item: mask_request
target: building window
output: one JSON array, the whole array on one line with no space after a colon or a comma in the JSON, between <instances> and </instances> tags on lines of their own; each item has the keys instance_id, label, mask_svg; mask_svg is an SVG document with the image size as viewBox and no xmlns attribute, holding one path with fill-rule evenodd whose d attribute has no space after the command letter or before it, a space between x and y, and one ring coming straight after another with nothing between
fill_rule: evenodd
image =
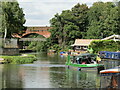
<instances>
[{"instance_id":1,"label":"building window","mask_svg":"<svg viewBox=\"0 0 120 90\"><path fill-rule=\"evenodd\" d=\"M88 46L84 46L84 49L87 50L88 48Z\"/></svg>"}]
</instances>

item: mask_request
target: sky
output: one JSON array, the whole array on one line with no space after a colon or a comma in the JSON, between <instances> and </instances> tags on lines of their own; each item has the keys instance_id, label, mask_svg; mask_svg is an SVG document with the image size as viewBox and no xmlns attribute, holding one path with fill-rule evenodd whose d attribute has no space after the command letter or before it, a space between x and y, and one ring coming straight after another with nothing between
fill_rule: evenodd
<instances>
[{"instance_id":1,"label":"sky","mask_svg":"<svg viewBox=\"0 0 120 90\"><path fill-rule=\"evenodd\" d=\"M50 19L52 19L56 13L60 13L59 14L64 10L69 10L73 7L78 3L83 4L87 4L88 7L92 6L93 2L101 1L105 2L114 1L112 0L18 0L18 2L21 8L23 8L23 11L25 15L26 23L25 22L24 26L50 26L50 22L49 24Z\"/></svg>"}]
</instances>

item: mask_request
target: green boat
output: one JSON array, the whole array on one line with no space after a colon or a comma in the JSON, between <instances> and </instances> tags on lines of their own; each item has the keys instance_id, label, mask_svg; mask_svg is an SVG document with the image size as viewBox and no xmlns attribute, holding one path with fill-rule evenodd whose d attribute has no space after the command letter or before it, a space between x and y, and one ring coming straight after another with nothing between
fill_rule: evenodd
<instances>
[{"instance_id":1,"label":"green boat","mask_svg":"<svg viewBox=\"0 0 120 90\"><path fill-rule=\"evenodd\" d=\"M82 70L89 71L96 71L96 69L99 73L99 71L104 69L104 65L99 63L97 63L96 59L97 55L89 53L84 53L86 54L81 54L77 56L72 56L68 55L68 58L66 64L68 68L72 68L80 71Z\"/></svg>"}]
</instances>

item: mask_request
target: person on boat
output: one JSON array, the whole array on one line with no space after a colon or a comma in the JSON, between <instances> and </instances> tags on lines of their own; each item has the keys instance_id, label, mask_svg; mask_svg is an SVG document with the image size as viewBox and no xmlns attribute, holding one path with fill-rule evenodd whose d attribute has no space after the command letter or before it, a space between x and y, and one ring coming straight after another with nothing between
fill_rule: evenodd
<instances>
[{"instance_id":1,"label":"person on boat","mask_svg":"<svg viewBox=\"0 0 120 90\"><path fill-rule=\"evenodd\" d=\"M68 55L71 55L71 51L68 51Z\"/></svg>"},{"instance_id":2,"label":"person on boat","mask_svg":"<svg viewBox=\"0 0 120 90\"><path fill-rule=\"evenodd\" d=\"M82 64L86 64L85 60L84 62L83 60Z\"/></svg>"},{"instance_id":3,"label":"person on boat","mask_svg":"<svg viewBox=\"0 0 120 90\"><path fill-rule=\"evenodd\" d=\"M91 58L89 57L88 56L87 63L87 64L91 64L92 62Z\"/></svg>"},{"instance_id":4,"label":"person on boat","mask_svg":"<svg viewBox=\"0 0 120 90\"><path fill-rule=\"evenodd\" d=\"M79 58L78 56L76 60L77 64L79 64Z\"/></svg>"},{"instance_id":5,"label":"person on boat","mask_svg":"<svg viewBox=\"0 0 120 90\"><path fill-rule=\"evenodd\" d=\"M87 62L87 59L82 59L81 62L82 60L81 64L87 64L88 60Z\"/></svg>"},{"instance_id":6,"label":"person on boat","mask_svg":"<svg viewBox=\"0 0 120 90\"><path fill-rule=\"evenodd\" d=\"M76 64L81 64L81 58L77 57L76 62L78 63Z\"/></svg>"},{"instance_id":7,"label":"person on boat","mask_svg":"<svg viewBox=\"0 0 120 90\"><path fill-rule=\"evenodd\" d=\"M93 64L97 64L97 62L93 60L91 61Z\"/></svg>"},{"instance_id":8,"label":"person on boat","mask_svg":"<svg viewBox=\"0 0 120 90\"><path fill-rule=\"evenodd\" d=\"M73 58L72 63L75 63L76 61L76 59L74 55Z\"/></svg>"},{"instance_id":9,"label":"person on boat","mask_svg":"<svg viewBox=\"0 0 120 90\"><path fill-rule=\"evenodd\" d=\"M100 63L101 59L98 54L96 58L97 63Z\"/></svg>"}]
</instances>

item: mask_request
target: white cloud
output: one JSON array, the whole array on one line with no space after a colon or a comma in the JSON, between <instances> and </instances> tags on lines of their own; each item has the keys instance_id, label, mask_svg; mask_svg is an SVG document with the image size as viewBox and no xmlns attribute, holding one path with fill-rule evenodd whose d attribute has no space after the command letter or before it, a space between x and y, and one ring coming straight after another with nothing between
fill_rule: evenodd
<instances>
[{"instance_id":1,"label":"white cloud","mask_svg":"<svg viewBox=\"0 0 120 90\"><path fill-rule=\"evenodd\" d=\"M45 20L32 19L28 19L25 25L26 26L49 26L49 21ZM46 21L47 21L47 22L46 23Z\"/></svg>"},{"instance_id":2,"label":"white cloud","mask_svg":"<svg viewBox=\"0 0 120 90\"><path fill-rule=\"evenodd\" d=\"M19 3L21 8L23 8L23 10L25 14L26 21L25 25L27 26L30 25L28 26L32 25L30 26L43 25L41 26L46 25L44 26L49 25L49 21L56 13L60 13L64 10L66 10L70 9L76 4L79 2L80 4L85 3L89 6L91 6L93 2L95 2L100 1L98 0L18 0ZM112 0L100 0L102 1L106 2L109 1L114 1Z\"/></svg>"}]
</instances>

